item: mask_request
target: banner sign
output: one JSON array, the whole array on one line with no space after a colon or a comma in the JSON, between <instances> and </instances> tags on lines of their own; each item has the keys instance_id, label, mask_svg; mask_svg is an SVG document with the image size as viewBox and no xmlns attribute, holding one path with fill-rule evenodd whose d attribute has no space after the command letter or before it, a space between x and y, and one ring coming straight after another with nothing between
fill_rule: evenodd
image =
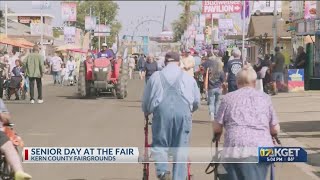
<instances>
[{"instance_id":1,"label":"banner sign","mask_svg":"<svg viewBox=\"0 0 320 180\"><path fill-rule=\"evenodd\" d=\"M306 19L315 19L316 17L316 5L317 1L305 1L304 17Z\"/></svg>"},{"instance_id":2,"label":"banner sign","mask_svg":"<svg viewBox=\"0 0 320 180\"><path fill-rule=\"evenodd\" d=\"M303 92L304 90L304 69L288 69L288 91L291 92Z\"/></svg>"},{"instance_id":3,"label":"banner sign","mask_svg":"<svg viewBox=\"0 0 320 180\"><path fill-rule=\"evenodd\" d=\"M41 35L41 23L30 23L30 31L31 35ZM52 37L53 35L53 33L52 26L47 24L43 24L43 35L44 35Z\"/></svg>"},{"instance_id":4,"label":"banner sign","mask_svg":"<svg viewBox=\"0 0 320 180\"><path fill-rule=\"evenodd\" d=\"M215 0L211 1L202 1L202 14L206 14L223 13L237 13L241 12L242 5L241 1L222 1Z\"/></svg>"},{"instance_id":5,"label":"banner sign","mask_svg":"<svg viewBox=\"0 0 320 180\"><path fill-rule=\"evenodd\" d=\"M205 27L206 23L206 16L204 15L200 15L199 22L200 20L200 27Z\"/></svg>"},{"instance_id":6,"label":"banner sign","mask_svg":"<svg viewBox=\"0 0 320 180\"><path fill-rule=\"evenodd\" d=\"M94 30L96 27L97 17L93 16L86 16L85 19L85 30Z\"/></svg>"},{"instance_id":7,"label":"banner sign","mask_svg":"<svg viewBox=\"0 0 320 180\"><path fill-rule=\"evenodd\" d=\"M204 41L205 39L204 34L197 34L195 38L197 42L198 41Z\"/></svg>"},{"instance_id":8,"label":"banner sign","mask_svg":"<svg viewBox=\"0 0 320 180\"><path fill-rule=\"evenodd\" d=\"M30 23L41 23L41 17L39 16L18 16L18 22L22 24L25 24L30 25ZM44 20L46 18L43 18L43 22L45 23Z\"/></svg>"},{"instance_id":9,"label":"banner sign","mask_svg":"<svg viewBox=\"0 0 320 180\"><path fill-rule=\"evenodd\" d=\"M289 10L292 11L291 14L292 15L291 18L292 21L297 20L303 19L304 17L304 1L292 1L291 0L290 5L292 8Z\"/></svg>"},{"instance_id":10,"label":"banner sign","mask_svg":"<svg viewBox=\"0 0 320 180\"><path fill-rule=\"evenodd\" d=\"M74 27L64 27L64 40L66 44L74 44L76 41L76 28Z\"/></svg>"},{"instance_id":11,"label":"banner sign","mask_svg":"<svg viewBox=\"0 0 320 180\"><path fill-rule=\"evenodd\" d=\"M48 1L32 1L32 9L50 9L51 7L51 3Z\"/></svg>"},{"instance_id":12,"label":"banner sign","mask_svg":"<svg viewBox=\"0 0 320 180\"><path fill-rule=\"evenodd\" d=\"M219 28L220 29L234 29L233 20L231 19L220 19L218 20Z\"/></svg>"},{"instance_id":13,"label":"banner sign","mask_svg":"<svg viewBox=\"0 0 320 180\"><path fill-rule=\"evenodd\" d=\"M320 32L320 20L315 20L315 30L316 34L318 32Z\"/></svg>"},{"instance_id":14,"label":"banner sign","mask_svg":"<svg viewBox=\"0 0 320 180\"><path fill-rule=\"evenodd\" d=\"M77 3L73 2L63 2L62 4L61 2L61 6L62 20L65 21L76 21L77 9Z\"/></svg>"},{"instance_id":15,"label":"banner sign","mask_svg":"<svg viewBox=\"0 0 320 180\"><path fill-rule=\"evenodd\" d=\"M101 36L99 37L104 36L108 36L110 34L110 30L111 31L109 26L102 24L98 25L96 25L96 27L94 31L94 33L95 31L94 36Z\"/></svg>"}]
</instances>

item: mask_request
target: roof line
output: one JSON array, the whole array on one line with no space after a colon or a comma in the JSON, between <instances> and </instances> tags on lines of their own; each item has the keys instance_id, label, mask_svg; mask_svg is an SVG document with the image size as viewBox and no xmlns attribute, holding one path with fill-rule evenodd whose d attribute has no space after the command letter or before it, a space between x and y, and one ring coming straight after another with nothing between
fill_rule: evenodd
<instances>
[{"instance_id":1,"label":"roof line","mask_svg":"<svg viewBox=\"0 0 320 180\"><path fill-rule=\"evenodd\" d=\"M12 16L10 17L25 16L41 16L41 14L39 13L8 13L7 16L9 17ZM44 17L56 18L52 15L48 14L42 14L43 18Z\"/></svg>"}]
</instances>

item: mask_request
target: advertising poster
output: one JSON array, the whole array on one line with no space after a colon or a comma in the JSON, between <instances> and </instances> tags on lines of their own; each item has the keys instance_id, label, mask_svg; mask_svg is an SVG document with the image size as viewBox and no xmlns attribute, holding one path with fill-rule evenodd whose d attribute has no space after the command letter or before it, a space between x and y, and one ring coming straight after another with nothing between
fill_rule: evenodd
<instances>
[{"instance_id":1,"label":"advertising poster","mask_svg":"<svg viewBox=\"0 0 320 180\"><path fill-rule=\"evenodd\" d=\"M199 21L200 21L199 27L200 26L201 27L205 27L206 23L206 16L204 15L200 15Z\"/></svg>"},{"instance_id":2,"label":"advertising poster","mask_svg":"<svg viewBox=\"0 0 320 180\"><path fill-rule=\"evenodd\" d=\"M304 2L302 1L291 1L290 3L292 14L292 20L296 20L303 19L304 17Z\"/></svg>"},{"instance_id":3,"label":"advertising poster","mask_svg":"<svg viewBox=\"0 0 320 180\"><path fill-rule=\"evenodd\" d=\"M41 24L39 23L30 23L30 31L31 35L41 35Z\"/></svg>"},{"instance_id":4,"label":"advertising poster","mask_svg":"<svg viewBox=\"0 0 320 180\"><path fill-rule=\"evenodd\" d=\"M76 17L77 13L76 8L77 10L77 3L73 2L64 2L62 3L61 4L61 10L62 16L61 16L63 21L76 21Z\"/></svg>"},{"instance_id":5,"label":"advertising poster","mask_svg":"<svg viewBox=\"0 0 320 180\"><path fill-rule=\"evenodd\" d=\"M75 44L76 40L76 28L74 27L64 27L64 42L67 44Z\"/></svg>"},{"instance_id":6,"label":"advertising poster","mask_svg":"<svg viewBox=\"0 0 320 180\"><path fill-rule=\"evenodd\" d=\"M18 22L22 24L24 24L28 26L30 26L30 23L41 23L41 17L39 16L18 16ZM45 18L43 18L43 22L45 23Z\"/></svg>"},{"instance_id":7,"label":"advertising poster","mask_svg":"<svg viewBox=\"0 0 320 180\"><path fill-rule=\"evenodd\" d=\"M94 30L96 27L97 17L92 16L90 17L91 16L86 16L85 19L85 30Z\"/></svg>"},{"instance_id":8,"label":"advertising poster","mask_svg":"<svg viewBox=\"0 0 320 180\"><path fill-rule=\"evenodd\" d=\"M30 31L31 35L41 35L41 23L30 23ZM51 37L53 36L53 32L52 27L51 25L43 24L43 35L49 36Z\"/></svg>"},{"instance_id":9,"label":"advertising poster","mask_svg":"<svg viewBox=\"0 0 320 180\"><path fill-rule=\"evenodd\" d=\"M233 21L232 19L219 19L218 21L218 25L219 29L232 29L234 28Z\"/></svg>"},{"instance_id":10,"label":"advertising poster","mask_svg":"<svg viewBox=\"0 0 320 180\"><path fill-rule=\"evenodd\" d=\"M316 17L316 5L317 1L305 1L305 5L304 16L305 19L315 19Z\"/></svg>"},{"instance_id":11,"label":"advertising poster","mask_svg":"<svg viewBox=\"0 0 320 180\"><path fill-rule=\"evenodd\" d=\"M288 69L288 91L291 92L303 92L304 90L304 69Z\"/></svg>"},{"instance_id":12,"label":"advertising poster","mask_svg":"<svg viewBox=\"0 0 320 180\"><path fill-rule=\"evenodd\" d=\"M98 25L97 25L94 31L94 33L95 31L94 36L98 36L102 37L107 36L111 33L109 33L110 31L110 27L106 25L102 24Z\"/></svg>"}]
</instances>

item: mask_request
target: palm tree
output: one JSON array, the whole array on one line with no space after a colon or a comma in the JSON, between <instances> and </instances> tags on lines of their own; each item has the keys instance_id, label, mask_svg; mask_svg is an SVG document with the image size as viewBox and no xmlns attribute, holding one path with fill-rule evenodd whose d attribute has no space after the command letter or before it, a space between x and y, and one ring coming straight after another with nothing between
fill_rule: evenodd
<instances>
[{"instance_id":1,"label":"palm tree","mask_svg":"<svg viewBox=\"0 0 320 180\"><path fill-rule=\"evenodd\" d=\"M179 19L174 21L172 24L173 29L174 33L174 38L176 41L180 39L181 36L187 28L191 23L193 18L196 13L196 12L191 11L191 7L196 4L196 1L186 1L180 0L179 5L183 7L183 11L180 15Z\"/></svg>"},{"instance_id":2,"label":"palm tree","mask_svg":"<svg viewBox=\"0 0 320 180\"><path fill-rule=\"evenodd\" d=\"M184 18L185 16L185 22L188 26L191 22L194 14L194 12L191 12L191 7L195 5L197 3L194 1L185 1L181 0L179 3L179 5L183 7L183 9L184 9L182 14L183 16Z\"/></svg>"}]
</instances>

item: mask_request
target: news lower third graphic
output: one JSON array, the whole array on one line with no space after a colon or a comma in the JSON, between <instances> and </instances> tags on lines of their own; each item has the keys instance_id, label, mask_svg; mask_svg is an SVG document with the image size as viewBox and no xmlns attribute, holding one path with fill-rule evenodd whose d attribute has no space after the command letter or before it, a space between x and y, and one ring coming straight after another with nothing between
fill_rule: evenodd
<instances>
[{"instance_id":1,"label":"news lower third graphic","mask_svg":"<svg viewBox=\"0 0 320 180\"><path fill-rule=\"evenodd\" d=\"M158 152L167 151L169 148L155 147L148 148L128 147L25 147L22 152L24 163L155 163L155 157L153 153ZM262 163L267 162L271 163L278 162L307 162L307 153L303 148L299 147L243 147L237 148L233 147L229 148L225 147L221 147L216 150L209 147L193 147L187 148L184 147L180 148L174 148L170 149L170 152L177 152L179 157L189 157L187 158L181 158L173 160L174 153L167 158L158 158L156 162L169 163L211 163L212 161L222 163ZM215 151L220 155L216 156L211 155L216 153L211 151ZM181 153L187 153L182 156Z\"/></svg>"},{"instance_id":2,"label":"news lower third graphic","mask_svg":"<svg viewBox=\"0 0 320 180\"><path fill-rule=\"evenodd\" d=\"M303 148L299 147L259 147L258 151L259 163L262 162L307 162L307 153Z\"/></svg>"},{"instance_id":3,"label":"news lower third graphic","mask_svg":"<svg viewBox=\"0 0 320 180\"><path fill-rule=\"evenodd\" d=\"M137 147L25 147L23 150L23 162L26 163L138 163L139 151Z\"/></svg>"}]
</instances>

